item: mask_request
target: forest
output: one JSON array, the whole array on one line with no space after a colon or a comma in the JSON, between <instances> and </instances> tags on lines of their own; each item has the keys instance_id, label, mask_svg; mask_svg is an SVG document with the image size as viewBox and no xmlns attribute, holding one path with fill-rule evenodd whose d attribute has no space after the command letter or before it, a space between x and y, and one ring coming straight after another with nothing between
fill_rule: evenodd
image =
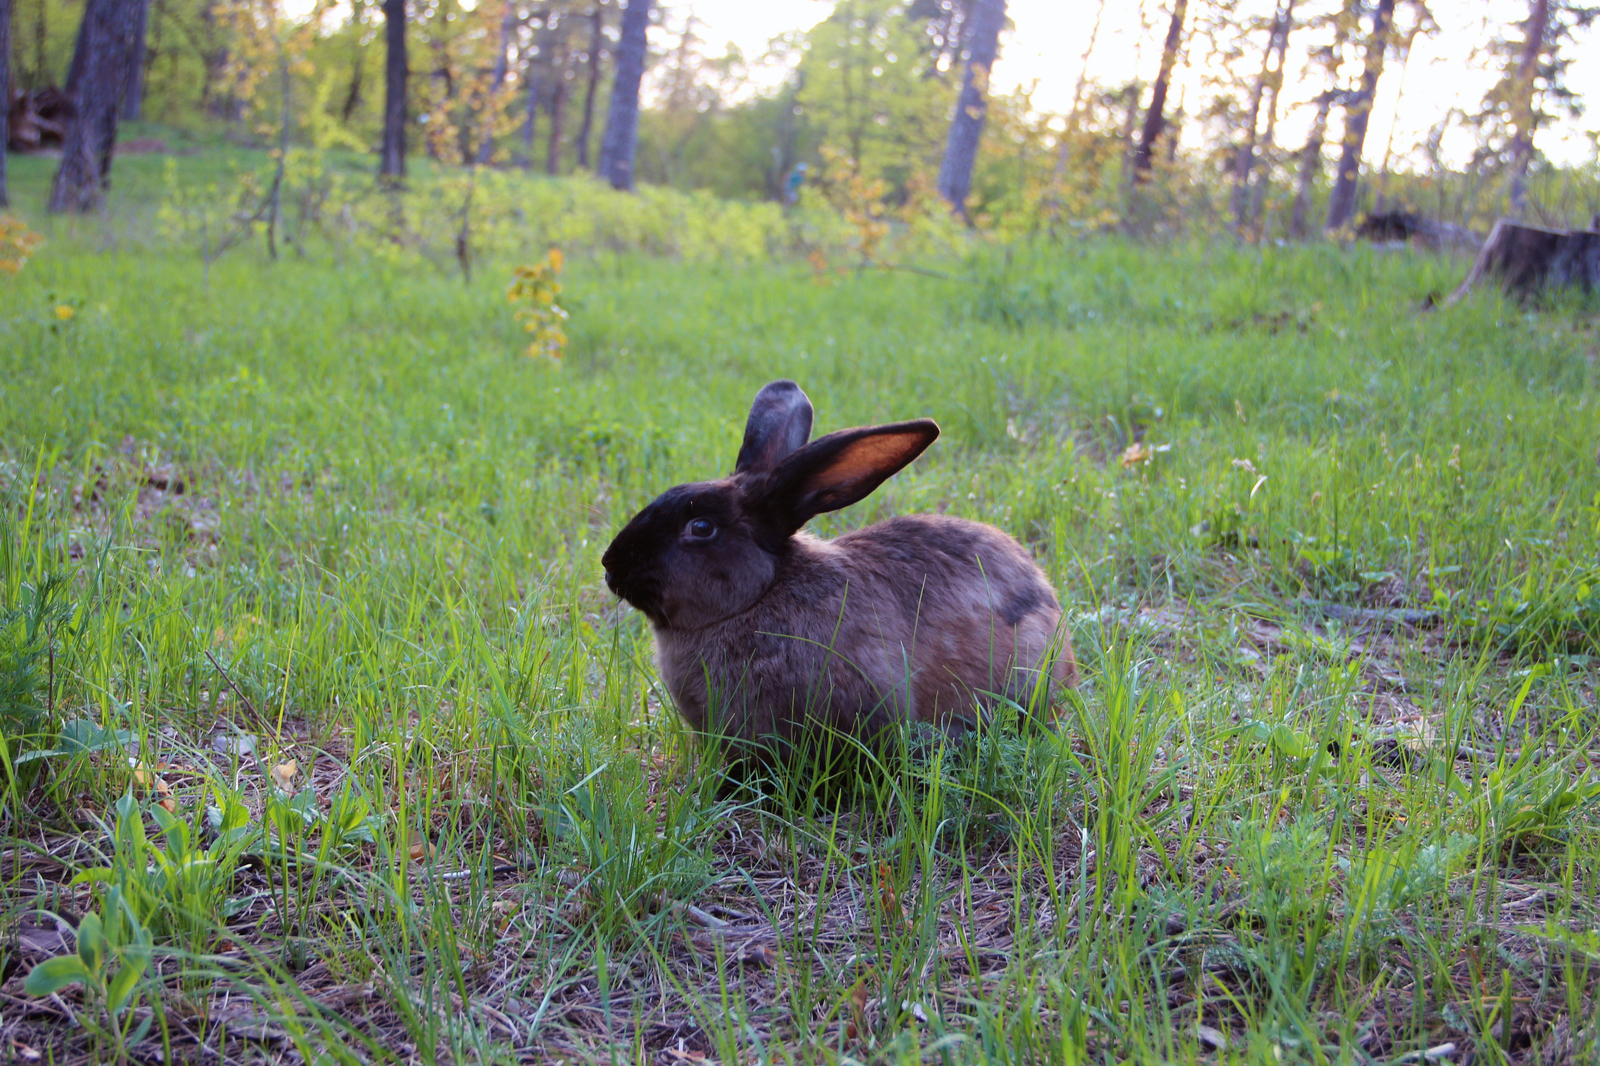
<instances>
[{"instance_id":1,"label":"forest","mask_svg":"<svg viewBox=\"0 0 1600 1066\"><path fill-rule=\"evenodd\" d=\"M968 0L842 0L811 26L774 36L759 55L713 48L691 5L626 4L621 0L497 4L318 2L292 11L265 0L137 0L106 6L108 39L95 43L96 7L55 0L8 0L0 15L11 95L7 139L14 152L61 147L77 107L109 109L98 136L115 139L118 121L153 124L204 140L279 152L376 153L380 174L401 178L412 155L453 168L491 167L557 176L594 174L622 189L641 183L747 202L797 200L802 190L842 209L853 199L885 208L939 195L978 227L1026 233L1065 225L1157 231L1221 227L1253 239L1302 238L1355 226L1361 213L1403 210L1479 231L1503 215L1559 225L1594 212L1593 156L1556 165L1534 150L1539 130L1582 120L1583 102L1566 75L1585 44L1597 10L1560 0L1485 12L1464 62L1490 73L1481 100L1457 96L1415 143L1395 142L1396 120L1428 93L1405 83L1412 53L1441 31L1426 2L1185 0L1164 11L1143 2L1130 79L1113 83L1089 77L1107 4L1085 5L1093 20L1081 40L1059 42L1062 63L1075 77L1069 107L1057 114L1036 105L1030 88L988 92L988 72L1008 23L1004 6ZM1394 86L1387 130L1368 127L1384 79ZM1446 150L1454 134L1470 136L1470 152ZM90 170L108 181L109 153ZM1277 132L1280 119L1295 126L1293 143Z\"/></svg>"},{"instance_id":2,"label":"forest","mask_svg":"<svg viewBox=\"0 0 1600 1066\"><path fill-rule=\"evenodd\" d=\"M1568 1066L1600 1062L1600 223L1600 152L1584 100L1600 9L1565 0L1139 0L818 0L780 33L725 41L747 9L701 0L0 0L0 676L0 1059L49 1064L953 1063Z\"/></svg>"}]
</instances>

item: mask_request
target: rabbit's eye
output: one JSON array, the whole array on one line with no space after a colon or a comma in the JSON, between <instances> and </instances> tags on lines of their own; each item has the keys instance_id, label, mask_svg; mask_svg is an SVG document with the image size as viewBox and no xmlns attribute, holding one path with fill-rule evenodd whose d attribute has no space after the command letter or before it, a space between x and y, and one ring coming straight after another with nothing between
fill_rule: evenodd
<instances>
[{"instance_id":1,"label":"rabbit's eye","mask_svg":"<svg viewBox=\"0 0 1600 1066\"><path fill-rule=\"evenodd\" d=\"M707 518L695 518L688 522L685 532L690 539L709 539L716 534L716 526Z\"/></svg>"}]
</instances>

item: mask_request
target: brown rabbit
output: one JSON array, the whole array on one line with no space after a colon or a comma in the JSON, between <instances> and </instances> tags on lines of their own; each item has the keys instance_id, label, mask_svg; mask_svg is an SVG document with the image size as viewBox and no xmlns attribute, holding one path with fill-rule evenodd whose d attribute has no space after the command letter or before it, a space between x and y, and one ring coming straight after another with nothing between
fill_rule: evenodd
<instances>
[{"instance_id":1,"label":"brown rabbit","mask_svg":"<svg viewBox=\"0 0 1600 1066\"><path fill-rule=\"evenodd\" d=\"M734 473L729 478L674 487L649 504L617 535L602 557L607 585L651 620L661 674L684 719L695 730L784 751L821 724L866 739L893 722L924 722L953 733L974 724L998 694L1027 706L1039 683L1075 686L1078 674L1055 594L1039 567L1013 538L991 526L948 516L901 516L825 541L799 531L812 516L855 504L924 451L940 433L927 419L837 431L809 443L813 406L795 382L780 379L764 387L754 399Z\"/></svg>"}]
</instances>

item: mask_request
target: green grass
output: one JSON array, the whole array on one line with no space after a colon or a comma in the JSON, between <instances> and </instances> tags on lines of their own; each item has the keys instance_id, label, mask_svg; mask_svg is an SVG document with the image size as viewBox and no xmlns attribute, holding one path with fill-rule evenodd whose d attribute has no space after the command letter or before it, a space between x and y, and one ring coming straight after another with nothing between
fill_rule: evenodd
<instances>
[{"instance_id":1,"label":"green grass","mask_svg":"<svg viewBox=\"0 0 1600 1066\"><path fill-rule=\"evenodd\" d=\"M942 265L957 281L876 270L817 284L803 262L729 266L596 251L572 258L564 278L572 341L563 366L530 361L504 298L511 260L482 264L470 285L446 270L323 254L271 264L252 246L202 272L194 251L105 238L111 223L61 224L21 276L0 282L0 684L5 724L6 1036L64 1062L114 1059L117 1029L175 1061L300 1055L325 1062L690 1061L1387 1062L1450 1042L1454 1062L1588 1061L1595 1053L1596 690L1600 555L1596 332L1583 306L1531 313L1485 297L1426 313L1423 298L1454 286L1463 264L1355 248L1140 247L1109 239L986 251ZM931 452L861 505L813 524L828 535L895 513L937 509L997 523L1031 546L1067 602L1086 679L1054 732L998 726L976 743L889 768L841 794L801 767L758 797L724 787L660 690L646 626L605 592L597 560L613 531L665 486L727 470L754 390L780 375L798 379L817 405L818 429L930 415L945 429ZM87 985L30 998L20 980L62 946L49 914L102 926ZM44 160L20 161L18 185L42 189ZM1416 625L1376 625L1385 608L1414 610Z\"/></svg>"}]
</instances>

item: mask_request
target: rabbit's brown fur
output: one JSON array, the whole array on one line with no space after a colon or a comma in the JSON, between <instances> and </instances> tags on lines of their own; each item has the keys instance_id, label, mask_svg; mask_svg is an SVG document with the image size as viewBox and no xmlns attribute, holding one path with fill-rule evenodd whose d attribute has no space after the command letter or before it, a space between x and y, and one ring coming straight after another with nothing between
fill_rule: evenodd
<instances>
[{"instance_id":1,"label":"rabbit's brown fur","mask_svg":"<svg viewBox=\"0 0 1600 1066\"><path fill-rule=\"evenodd\" d=\"M811 405L793 382L774 382L757 395L736 473L728 479L675 487L651 503L621 531L603 556L608 585L648 616L655 630L661 674L687 723L696 730L786 748L821 724L867 738L891 723L910 720L953 731L971 725L996 692L1027 706L1043 668L1051 673L1046 687L1076 684L1076 668L1056 598L1041 570L1015 540L991 526L946 516L922 515L895 518L827 541L797 531L811 515L853 504L922 452L939 430L927 420L841 431L808 444Z\"/></svg>"}]
</instances>

